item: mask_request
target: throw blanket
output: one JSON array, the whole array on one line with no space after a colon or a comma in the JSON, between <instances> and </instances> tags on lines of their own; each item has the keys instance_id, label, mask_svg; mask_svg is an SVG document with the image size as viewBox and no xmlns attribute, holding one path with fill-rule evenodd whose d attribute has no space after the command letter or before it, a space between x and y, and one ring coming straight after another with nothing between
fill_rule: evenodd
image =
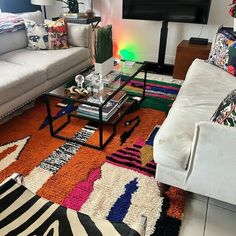
<instances>
[{"instance_id":1,"label":"throw blanket","mask_svg":"<svg viewBox=\"0 0 236 236\"><path fill-rule=\"evenodd\" d=\"M135 230L130 228L129 226L123 223L113 223L107 220L100 219L96 219L70 209L65 208L57 204L55 204L34 194L22 185L17 183L16 180L10 178L0 186L0 235L42 235L75 236L77 235L82 236L112 236L110 235L119 236L119 235L126 236L144 236L144 225L139 224Z\"/></svg>"},{"instance_id":2,"label":"throw blanket","mask_svg":"<svg viewBox=\"0 0 236 236\"><path fill-rule=\"evenodd\" d=\"M19 16L15 14L7 13L1 13L0 16L0 34L3 33L10 32L14 32L16 31L25 29L25 27L24 20Z\"/></svg>"}]
</instances>

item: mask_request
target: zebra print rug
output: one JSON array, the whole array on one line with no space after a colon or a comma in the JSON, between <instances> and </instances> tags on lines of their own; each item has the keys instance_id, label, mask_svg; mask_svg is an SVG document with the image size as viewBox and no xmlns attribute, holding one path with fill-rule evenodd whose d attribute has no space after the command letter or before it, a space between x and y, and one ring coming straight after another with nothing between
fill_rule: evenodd
<instances>
[{"instance_id":1,"label":"zebra print rug","mask_svg":"<svg viewBox=\"0 0 236 236\"><path fill-rule=\"evenodd\" d=\"M105 220L97 219L73 210L65 208L57 204L53 203L34 194L22 185L18 184L15 180L10 178L10 179L0 186L0 235L16 236L17 235L34 235L41 236L46 235L77 236L112 236L110 235L119 236L119 235L126 236L144 236L145 230L145 224L137 223L136 228L132 229L127 225L123 223L115 223Z\"/></svg>"}]
</instances>

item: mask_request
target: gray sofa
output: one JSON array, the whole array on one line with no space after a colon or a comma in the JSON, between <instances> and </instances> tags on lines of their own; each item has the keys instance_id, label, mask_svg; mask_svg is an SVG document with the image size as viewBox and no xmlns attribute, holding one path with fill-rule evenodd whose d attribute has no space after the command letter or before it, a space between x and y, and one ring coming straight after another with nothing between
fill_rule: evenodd
<instances>
[{"instance_id":1,"label":"gray sofa","mask_svg":"<svg viewBox=\"0 0 236 236\"><path fill-rule=\"evenodd\" d=\"M26 104L32 101L47 91L60 84L69 78L77 74L82 70L92 65L92 36L91 25L68 24L68 31L69 43L73 46L68 49L56 50L43 50L37 51L27 49L27 38L25 30L14 32L0 34L0 119L10 114ZM43 16L41 12L23 13L22 18L30 19L42 23L43 21Z\"/></svg>"}]
</instances>

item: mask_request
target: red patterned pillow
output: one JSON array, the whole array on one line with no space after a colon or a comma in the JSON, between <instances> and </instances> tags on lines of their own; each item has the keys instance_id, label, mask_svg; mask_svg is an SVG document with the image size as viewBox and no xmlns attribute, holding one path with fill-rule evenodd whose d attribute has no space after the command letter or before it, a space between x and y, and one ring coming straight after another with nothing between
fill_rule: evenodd
<instances>
[{"instance_id":1,"label":"red patterned pillow","mask_svg":"<svg viewBox=\"0 0 236 236\"><path fill-rule=\"evenodd\" d=\"M55 21L45 21L45 26L47 30L49 36L48 41L49 39L49 49L65 49L69 47L68 42L68 32L67 23L66 19L62 18Z\"/></svg>"}]
</instances>

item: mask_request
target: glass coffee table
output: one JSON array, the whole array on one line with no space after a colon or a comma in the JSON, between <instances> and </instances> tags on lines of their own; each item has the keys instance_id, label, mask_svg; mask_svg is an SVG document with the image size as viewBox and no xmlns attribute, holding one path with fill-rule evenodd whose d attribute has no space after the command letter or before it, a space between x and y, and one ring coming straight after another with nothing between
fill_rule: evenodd
<instances>
[{"instance_id":1,"label":"glass coffee table","mask_svg":"<svg viewBox=\"0 0 236 236\"><path fill-rule=\"evenodd\" d=\"M125 88L136 75L143 70L145 65L142 63L135 63L132 67L127 67L123 61L113 68L120 74L114 80L104 86L104 89L97 93L91 92L84 98L76 98L69 95L65 90L74 83L74 79L70 80L53 90L45 94L45 101L47 109L50 132L53 137L63 140L76 143L81 145L100 150L104 149L106 146L116 134L116 128L118 124L126 114L130 112L134 107L134 109L138 108L145 98L146 76L147 74L145 70L143 79L142 94L134 96L128 92L124 92ZM75 117L79 119L84 119L90 121L95 122L97 126L97 132L99 132L97 145L91 144L87 142L81 142L70 137L61 134L61 132L71 121L71 117ZM53 98L59 99L66 106L72 106L78 108L66 114L67 119L64 123L55 129L54 127L51 109L51 102ZM103 134L105 125L111 127L110 136L105 138Z\"/></svg>"}]
</instances>

